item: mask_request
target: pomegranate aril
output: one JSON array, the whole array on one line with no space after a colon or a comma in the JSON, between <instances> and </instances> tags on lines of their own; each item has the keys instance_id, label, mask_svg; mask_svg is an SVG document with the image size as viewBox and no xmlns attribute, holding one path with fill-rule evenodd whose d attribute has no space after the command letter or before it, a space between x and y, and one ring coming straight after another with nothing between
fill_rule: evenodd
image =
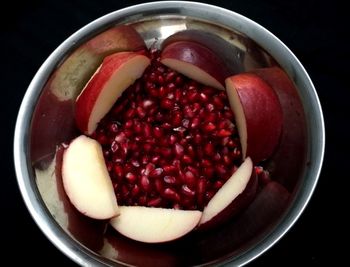
<instances>
[{"instance_id":1,"label":"pomegranate aril","mask_svg":"<svg viewBox=\"0 0 350 267\"><path fill-rule=\"evenodd\" d=\"M205 167L203 170L203 174L207 179L211 179L214 175L214 171L215 172L213 168L211 167Z\"/></svg>"},{"instance_id":2,"label":"pomegranate aril","mask_svg":"<svg viewBox=\"0 0 350 267\"><path fill-rule=\"evenodd\" d=\"M170 71L172 72L168 72L165 77L165 82L169 83L169 82L173 81L176 77L176 75L177 75L175 71Z\"/></svg>"},{"instance_id":3,"label":"pomegranate aril","mask_svg":"<svg viewBox=\"0 0 350 267\"><path fill-rule=\"evenodd\" d=\"M160 156L156 155L157 156L153 156L151 160L152 163L157 164L159 162L160 158Z\"/></svg>"},{"instance_id":4,"label":"pomegranate aril","mask_svg":"<svg viewBox=\"0 0 350 267\"><path fill-rule=\"evenodd\" d=\"M136 184L135 184L131 191L131 196L135 198L140 192L140 187Z\"/></svg>"},{"instance_id":5,"label":"pomegranate aril","mask_svg":"<svg viewBox=\"0 0 350 267\"><path fill-rule=\"evenodd\" d=\"M188 164L194 163L193 162L192 158L188 155L183 155L182 159L183 163Z\"/></svg>"},{"instance_id":6,"label":"pomegranate aril","mask_svg":"<svg viewBox=\"0 0 350 267\"><path fill-rule=\"evenodd\" d=\"M213 156L214 154L214 149L215 151L214 145L210 142L208 142L204 147L204 153L208 156Z\"/></svg>"},{"instance_id":7,"label":"pomegranate aril","mask_svg":"<svg viewBox=\"0 0 350 267\"><path fill-rule=\"evenodd\" d=\"M203 92L201 92L199 96L201 102L203 103L208 101L209 99L207 95Z\"/></svg>"},{"instance_id":8,"label":"pomegranate aril","mask_svg":"<svg viewBox=\"0 0 350 267\"><path fill-rule=\"evenodd\" d=\"M232 135L232 132L228 130L224 129L222 129L217 132L217 136L222 137L227 137Z\"/></svg>"},{"instance_id":9,"label":"pomegranate aril","mask_svg":"<svg viewBox=\"0 0 350 267\"><path fill-rule=\"evenodd\" d=\"M191 126L190 124L191 129L196 129L200 126L200 122L201 123L199 118L197 117L196 117L192 119Z\"/></svg>"},{"instance_id":10,"label":"pomegranate aril","mask_svg":"<svg viewBox=\"0 0 350 267\"><path fill-rule=\"evenodd\" d=\"M188 171L185 172L183 176L183 182L192 188L194 187L197 181L197 179L194 173L188 170Z\"/></svg>"},{"instance_id":11,"label":"pomegranate aril","mask_svg":"<svg viewBox=\"0 0 350 267\"><path fill-rule=\"evenodd\" d=\"M151 199L147 202L147 206L152 207L159 207L161 205L162 201L163 200L159 197Z\"/></svg>"},{"instance_id":12,"label":"pomegranate aril","mask_svg":"<svg viewBox=\"0 0 350 267\"><path fill-rule=\"evenodd\" d=\"M171 165L166 165L164 166L163 167L164 173L168 175L171 174L175 174L178 170L175 166Z\"/></svg>"},{"instance_id":13,"label":"pomegranate aril","mask_svg":"<svg viewBox=\"0 0 350 267\"><path fill-rule=\"evenodd\" d=\"M156 138L161 138L163 135L163 130L159 127L157 126L153 128L153 133Z\"/></svg>"},{"instance_id":14,"label":"pomegranate aril","mask_svg":"<svg viewBox=\"0 0 350 267\"><path fill-rule=\"evenodd\" d=\"M174 114L172 118L172 125L176 127L180 126L182 121L182 115L178 112Z\"/></svg>"},{"instance_id":15,"label":"pomegranate aril","mask_svg":"<svg viewBox=\"0 0 350 267\"><path fill-rule=\"evenodd\" d=\"M123 177L124 175L124 170L122 166L118 165L114 165L113 169L114 173L117 177Z\"/></svg>"},{"instance_id":16,"label":"pomegranate aril","mask_svg":"<svg viewBox=\"0 0 350 267\"><path fill-rule=\"evenodd\" d=\"M166 199L178 202L180 201L180 197L178 193L174 190L170 188L166 188L163 192L163 195Z\"/></svg>"},{"instance_id":17,"label":"pomegranate aril","mask_svg":"<svg viewBox=\"0 0 350 267\"><path fill-rule=\"evenodd\" d=\"M175 177L173 176L169 176L167 175L163 177L163 179L166 184L173 185L177 183L177 181Z\"/></svg>"},{"instance_id":18,"label":"pomegranate aril","mask_svg":"<svg viewBox=\"0 0 350 267\"><path fill-rule=\"evenodd\" d=\"M161 179L156 179L154 182L154 186L157 193L162 193L163 191L163 183Z\"/></svg>"},{"instance_id":19,"label":"pomegranate aril","mask_svg":"<svg viewBox=\"0 0 350 267\"><path fill-rule=\"evenodd\" d=\"M108 130L112 133L117 133L119 129L119 127L117 123L111 123L108 128L110 129Z\"/></svg>"},{"instance_id":20,"label":"pomegranate aril","mask_svg":"<svg viewBox=\"0 0 350 267\"><path fill-rule=\"evenodd\" d=\"M178 143L175 143L174 147L174 151L175 155L177 158L181 158L182 157L184 153L184 149L183 146Z\"/></svg>"},{"instance_id":21,"label":"pomegranate aril","mask_svg":"<svg viewBox=\"0 0 350 267\"><path fill-rule=\"evenodd\" d=\"M162 147L160 150L161 155L166 158L170 158L172 154L172 150L171 149L166 147Z\"/></svg>"},{"instance_id":22,"label":"pomegranate aril","mask_svg":"<svg viewBox=\"0 0 350 267\"><path fill-rule=\"evenodd\" d=\"M178 86L183 84L183 78L181 76L177 76L175 80L175 84L178 85Z\"/></svg>"},{"instance_id":23,"label":"pomegranate aril","mask_svg":"<svg viewBox=\"0 0 350 267\"><path fill-rule=\"evenodd\" d=\"M143 118L146 116L146 113L144 109L140 106L139 106L136 108L137 114L139 117L140 118L142 119Z\"/></svg>"},{"instance_id":24,"label":"pomegranate aril","mask_svg":"<svg viewBox=\"0 0 350 267\"><path fill-rule=\"evenodd\" d=\"M168 83L166 87L168 90L169 91L173 91L176 87L176 85L175 84L171 82L172 83Z\"/></svg>"},{"instance_id":25,"label":"pomegranate aril","mask_svg":"<svg viewBox=\"0 0 350 267\"><path fill-rule=\"evenodd\" d=\"M150 181L149 180L147 176L146 175L142 175L140 179L140 185L141 189L145 192L149 192L151 189Z\"/></svg>"},{"instance_id":26,"label":"pomegranate aril","mask_svg":"<svg viewBox=\"0 0 350 267\"><path fill-rule=\"evenodd\" d=\"M181 191L185 196L190 197L194 197L195 195L195 191L191 190L187 185L182 185L181 190Z\"/></svg>"},{"instance_id":27,"label":"pomegranate aril","mask_svg":"<svg viewBox=\"0 0 350 267\"><path fill-rule=\"evenodd\" d=\"M214 131L216 129L216 125L214 123L210 122L205 124L204 124L202 128L204 132L208 133Z\"/></svg>"},{"instance_id":28,"label":"pomegranate aril","mask_svg":"<svg viewBox=\"0 0 350 267\"><path fill-rule=\"evenodd\" d=\"M126 180L127 179L129 183L134 184L136 182L137 178L138 177L134 174L130 172L128 172L125 176Z\"/></svg>"},{"instance_id":29,"label":"pomegranate aril","mask_svg":"<svg viewBox=\"0 0 350 267\"><path fill-rule=\"evenodd\" d=\"M215 108L213 104L211 103L207 103L205 106L206 110L210 112L212 112Z\"/></svg>"},{"instance_id":30,"label":"pomegranate aril","mask_svg":"<svg viewBox=\"0 0 350 267\"><path fill-rule=\"evenodd\" d=\"M217 109L223 109L224 105L223 100L218 96L214 96L213 99L213 103Z\"/></svg>"},{"instance_id":31,"label":"pomegranate aril","mask_svg":"<svg viewBox=\"0 0 350 267\"><path fill-rule=\"evenodd\" d=\"M164 170L162 169L164 168L155 168L157 169L153 169L149 174L150 178L158 178L162 176Z\"/></svg>"},{"instance_id":32,"label":"pomegranate aril","mask_svg":"<svg viewBox=\"0 0 350 267\"><path fill-rule=\"evenodd\" d=\"M111 145L111 150L114 154L119 148L118 142L117 142L114 140Z\"/></svg>"}]
</instances>

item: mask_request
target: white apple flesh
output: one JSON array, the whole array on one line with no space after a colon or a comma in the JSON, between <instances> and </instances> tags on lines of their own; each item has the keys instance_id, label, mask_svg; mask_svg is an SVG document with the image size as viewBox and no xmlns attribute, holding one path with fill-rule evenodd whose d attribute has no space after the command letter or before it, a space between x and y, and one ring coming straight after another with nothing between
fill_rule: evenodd
<instances>
[{"instance_id":1,"label":"white apple flesh","mask_svg":"<svg viewBox=\"0 0 350 267\"><path fill-rule=\"evenodd\" d=\"M258 182L255 173L253 170L253 162L248 156L240 166L226 182L217 192L209 202L203 211L203 214L199 223L199 229L207 229L226 221L247 206L253 199L256 193Z\"/></svg>"},{"instance_id":2,"label":"white apple flesh","mask_svg":"<svg viewBox=\"0 0 350 267\"><path fill-rule=\"evenodd\" d=\"M283 117L281 105L276 94L270 86L262 79L258 75L251 73L242 73L230 77L226 79L226 89L230 104L235 116L241 144L243 157L250 156L255 164L270 157L278 144L282 128Z\"/></svg>"},{"instance_id":3,"label":"white apple flesh","mask_svg":"<svg viewBox=\"0 0 350 267\"><path fill-rule=\"evenodd\" d=\"M112 219L110 221L111 226L123 235L134 240L149 243L158 243L170 241L180 238L194 229L198 224L202 216L202 212L194 210L181 210L135 206L119 206L120 216Z\"/></svg>"},{"instance_id":4,"label":"white apple flesh","mask_svg":"<svg viewBox=\"0 0 350 267\"><path fill-rule=\"evenodd\" d=\"M178 72L192 79L205 85L224 90L224 84L225 78L230 74L225 64L220 58L216 56L214 52L208 48L198 43L189 41L178 41L165 46L161 54L161 63Z\"/></svg>"},{"instance_id":5,"label":"white apple flesh","mask_svg":"<svg viewBox=\"0 0 350 267\"><path fill-rule=\"evenodd\" d=\"M63 156L62 171L62 177L64 189L70 201L76 208L80 212L89 217L96 219L108 219L118 215L118 207L116 198L110 176L106 167L101 146L97 141L88 137L81 135L73 140L65 151Z\"/></svg>"},{"instance_id":6,"label":"white apple flesh","mask_svg":"<svg viewBox=\"0 0 350 267\"><path fill-rule=\"evenodd\" d=\"M134 83L136 79L140 78L146 68L150 63L150 59L144 55L134 52L119 52L106 57L101 65L86 85L76 101L76 122L79 129L84 133L90 135L94 132L97 127L98 123L109 111L115 102L123 92L127 88Z\"/></svg>"}]
</instances>

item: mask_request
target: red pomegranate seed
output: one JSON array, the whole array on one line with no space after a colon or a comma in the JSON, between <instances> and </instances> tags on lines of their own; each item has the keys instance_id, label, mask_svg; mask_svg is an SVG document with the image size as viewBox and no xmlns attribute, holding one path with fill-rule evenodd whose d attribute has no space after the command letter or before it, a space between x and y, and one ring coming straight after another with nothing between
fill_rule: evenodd
<instances>
[{"instance_id":1,"label":"red pomegranate seed","mask_svg":"<svg viewBox=\"0 0 350 267\"><path fill-rule=\"evenodd\" d=\"M218 131L217 136L222 137L227 137L232 135L232 132L228 130L222 129Z\"/></svg>"},{"instance_id":2,"label":"red pomegranate seed","mask_svg":"<svg viewBox=\"0 0 350 267\"><path fill-rule=\"evenodd\" d=\"M207 95L203 92L200 93L200 99L202 103L203 101L203 103L208 101L209 100Z\"/></svg>"},{"instance_id":3,"label":"red pomegranate seed","mask_svg":"<svg viewBox=\"0 0 350 267\"><path fill-rule=\"evenodd\" d=\"M163 193L163 196L168 199L171 200L178 202L180 201L180 197L178 193L172 189L170 188L166 188Z\"/></svg>"},{"instance_id":4,"label":"red pomegranate seed","mask_svg":"<svg viewBox=\"0 0 350 267\"><path fill-rule=\"evenodd\" d=\"M175 154L177 158L181 158L182 157L184 153L184 149L183 146L178 143L175 143L174 150Z\"/></svg>"},{"instance_id":5,"label":"red pomegranate seed","mask_svg":"<svg viewBox=\"0 0 350 267\"><path fill-rule=\"evenodd\" d=\"M177 181L175 177L173 176L169 176L167 175L166 177L165 175L163 179L166 184L172 185L176 184Z\"/></svg>"},{"instance_id":6,"label":"red pomegranate seed","mask_svg":"<svg viewBox=\"0 0 350 267\"><path fill-rule=\"evenodd\" d=\"M183 185L181 189L183 190L181 190L184 195L188 197L192 197L195 196L195 191L191 190L187 185Z\"/></svg>"},{"instance_id":7,"label":"red pomegranate seed","mask_svg":"<svg viewBox=\"0 0 350 267\"><path fill-rule=\"evenodd\" d=\"M214 154L214 145L210 142L208 142L204 147L204 151L207 156L213 156Z\"/></svg>"},{"instance_id":8,"label":"red pomegranate seed","mask_svg":"<svg viewBox=\"0 0 350 267\"><path fill-rule=\"evenodd\" d=\"M193 162L192 158L188 155L183 155L182 160L185 164L189 164L193 163Z\"/></svg>"},{"instance_id":9,"label":"red pomegranate seed","mask_svg":"<svg viewBox=\"0 0 350 267\"><path fill-rule=\"evenodd\" d=\"M152 189L151 188L150 182L147 176L146 175L142 175L140 179L140 184L141 188L144 192L148 192Z\"/></svg>"},{"instance_id":10,"label":"red pomegranate seed","mask_svg":"<svg viewBox=\"0 0 350 267\"><path fill-rule=\"evenodd\" d=\"M208 123L204 125L203 126L203 131L207 133L214 131L216 129L216 125L211 122Z\"/></svg>"},{"instance_id":11,"label":"red pomegranate seed","mask_svg":"<svg viewBox=\"0 0 350 267\"><path fill-rule=\"evenodd\" d=\"M165 165L163 168L164 172L169 175L170 174L172 174L176 173L178 169L174 166L172 165Z\"/></svg>"},{"instance_id":12,"label":"red pomegranate seed","mask_svg":"<svg viewBox=\"0 0 350 267\"><path fill-rule=\"evenodd\" d=\"M140 187L136 184L135 184L131 191L131 195L132 197L136 197L140 192Z\"/></svg>"},{"instance_id":13,"label":"red pomegranate seed","mask_svg":"<svg viewBox=\"0 0 350 267\"><path fill-rule=\"evenodd\" d=\"M155 168L157 169L153 169L149 174L150 178L160 178L162 175L164 170L162 169L164 168Z\"/></svg>"},{"instance_id":14,"label":"red pomegranate seed","mask_svg":"<svg viewBox=\"0 0 350 267\"><path fill-rule=\"evenodd\" d=\"M197 180L194 173L189 170L187 171L186 171L183 177L183 182L192 188L195 186Z\"/></svg>"},{"instance_id":15,"label":"red pomegranate seed","mask_svg":"<svg viewBox=\"0 0 350 267\"><path fill-rule=\"evenodd\" d=\"M128 172L125 176L126 180L127 179L129 183L134 184L136 182L137 178L138 177L134 174L130 172Z\"/></svg>"},{"instance_id":16,"label":"red pomegranate seed","mask_svg":"<svg viewBox=\"0 0 350 267\"><path fill-rule=\"evenodd\" d=\"M161 197L157 197L157 198L150 199L147 203L147 206L152 207L159 207L162 201Z\"/></svg>"},{"instance_id":17,"label":"red pomegranate seed","mask_svg":"<svg viewBox=\"0 0 350 267\"><path fill-rule=\"evenodd\" d=\"M119 177L123 177L124 173L124 170L122 166L118 165L114 165L113 169L116 176Z\"/></svg>"},{"instance_id":18,"label":"red pomegranate seed","mask_svg":"<svg viewBox=\"0 0 350 267\"><path fill-rule=\"evenodd\" d=\"M169 82L173 81L176 77L176 72L174 71L172 71L168 73L167 74L165 78L165 82L169 83Z\"/></svg>"}]
</instances>

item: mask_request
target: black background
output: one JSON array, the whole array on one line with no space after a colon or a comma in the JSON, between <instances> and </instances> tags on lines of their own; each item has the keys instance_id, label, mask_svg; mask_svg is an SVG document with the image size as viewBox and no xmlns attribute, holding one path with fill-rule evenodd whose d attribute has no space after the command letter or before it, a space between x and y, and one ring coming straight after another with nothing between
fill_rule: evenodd
<instances>
[{"instance_id":1,"label":"black background","mask_svg":"<svg viewBox=\"0 0 350 267\"><path fill-rule=\"evenodd\" d=\"M314 83L324 111L327 142L325 160L319 183L313 196L303 215L286 235L272 248L248 266L317 266L331 261L336 267L336 261L346 259L346 255L341 253L340 240L346 240L345 229L342 225L344 213L349 209L340 188L346 188L346 181L349 177L347 164L349 143L347 139L349 88L347 81L349 77L349 44L346 37L350 32L346 27L345 8L336 1L322 2L314 0L281 1L273 0L257 1L251 0L204 1L239 13L252 19L271 31L287 45L304 65ZM17 113L23 96L32 78L42 63L57 46L78 29L95 19L105 14L142 1L65 0L53 1L37 1L12 1L1 8L1 59L5 58L5 62L0 63L1 72L1 100L0 108L1 114L1 163L2 167L1 200L1 245L6 250L1 250L2 261L9 259L15 265L44 265L75 266L75 264L52 245L36 225L29 214L19 192L13 166L12 140Z\"/></svg>"}]
</instances>

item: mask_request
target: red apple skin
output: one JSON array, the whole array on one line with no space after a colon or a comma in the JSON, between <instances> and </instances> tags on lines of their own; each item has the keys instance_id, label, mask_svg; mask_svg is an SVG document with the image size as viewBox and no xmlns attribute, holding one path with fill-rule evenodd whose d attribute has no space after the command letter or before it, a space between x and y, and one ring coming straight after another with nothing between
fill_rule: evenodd
<instances>
[{"instance_id":1,"label":"red apple skin","mask_svg":"<svg viewBox=\"0 0 350 267\"><path fill-rule=\"evenodd\" d=\"M256 194L258 187L258 181L257 176L254 170L253 171L251 177L243 192L234 199L231 204L230 204L217 215L207 222L198 226L197 229L199 231L212 229L217 227L221 225L226 222L246 208L253 200Z\"/></svg>"},{"instance_id":2,"label":"red apple skin","mask_svg":"<svg viewBox=\"0 0 350 267\"><path fill-rule=\"evenodd\" d=\"M299 95L295 86L284 71L278 67L273 67L269 68L263 68L254 70L254 72L267 82L273 89L276 93L281 104L283 116L283 123L280 141L278 148L267 163L266 168L270 171L272 179L273 179L279 182L291 192L292 192L306 164L307 146L307 141L305 114Z\"/></svg>"},{"instance_id":3,"label":"red apple skin","mask_svg":"<svg viewBox=\"0 0 350 267\"><path fill-rule=\"evenodd\" d=\"M244 55L243 51L226 40L220 36L214 34L206 31L195 29L188 29L181 31L177 32L171 35L163 41L162 46L163 48L175 42L182 41L194 42L206 47L212 51L216 52L216 56L220 58L224 63L228 71L227 77L244 71L243 64ZM238 35L234 37L235 39L241 37ZM233 38L231 34L229 38Z\"/></svg>"},{"instance_id":4,"label":"red apple skin","mask_svg":"<svg viewBox=\"0 0 350 267\"><path fill-rule=\"evenodd\" d=\"M229 77L226 81L226 90L232 90L229 86L236 88L243 110L246 119L247 133L247 150L244 156L250 156L255 164L270 157L279 143L282 127L282 122L283 118L281 105L275 92L266 82L257 75L252 73L242 73Z\"/></svg>"},{"instance_id":5,"label":"red apple skin","mask_svg":"<svg viewBox=\"0 0 350 267\"><path fill-rule=\"evenodd\" d=\"M226 66L225 62L221 60L221 58L216 55L216 53L205 46L196 42L188 41L179 41L177 42L173 42L166 46L164 46L161 55L161 60L162 64L165 59L174 59L182 61L193 65L204 71L210 75L214 78L224 87L225 79L229 76L230 72Z\"/></svg>"},{"instance_id":6,"label":"red apple skin","mask_svg":"<svg viewBox=\"0 0 350 267\"><path fill-rule=\"evenodd\" d=\"M286 211L290 202L290 193L279 183L272 181L257 192L256 196L249 206L237 216L225 224L210 231L202 232L194 232L198 237L198 242L191 245L201 252L197 253L202 256L202 262L214 261L218 256L222 256L224 251L233 256L240 255L244 250L261 241L269 235L280 219L284 211ZM206 238L201 238L204 233Z\"/></svg>"},{"instance_id":7,"label":"red apple skin","mask_svg":"<svg viewBox=\"0 0 350 267\"><path fill-rule=\"evenodd\" d=\"M42 168L54 157L57 145L73 138L78 133L75 129L74 112L76 96L80 93L84 86L101 63L104 57L115 52L122 51L143 51L146 47L144 41L134 28L130 26L115 26L97 35L76 49L54 72L43 88L43 92L39 99L33 115L31 131L30 154L34 166Z\"/></svg>"},{"instance_id":8,"label":"red apple skin","mask_svg":"<svg viewBox=\"0 0 350 267\"><path fill-rule=\"evenodd\" d=\"M111 55L105 58L100 68L94 75L83 90L79 96L76 101L75 118L77 127L83 132L87 134L92 134L88 128L90 117L95 106L97 100L101 93L105 89L104 85L109 82L111 76L115 73L126 64L128 61L137 57L145 57L143 53L125 52L119 52ZM122 91L128 88L121 88Z\"/></svg>"}]
</instances>

